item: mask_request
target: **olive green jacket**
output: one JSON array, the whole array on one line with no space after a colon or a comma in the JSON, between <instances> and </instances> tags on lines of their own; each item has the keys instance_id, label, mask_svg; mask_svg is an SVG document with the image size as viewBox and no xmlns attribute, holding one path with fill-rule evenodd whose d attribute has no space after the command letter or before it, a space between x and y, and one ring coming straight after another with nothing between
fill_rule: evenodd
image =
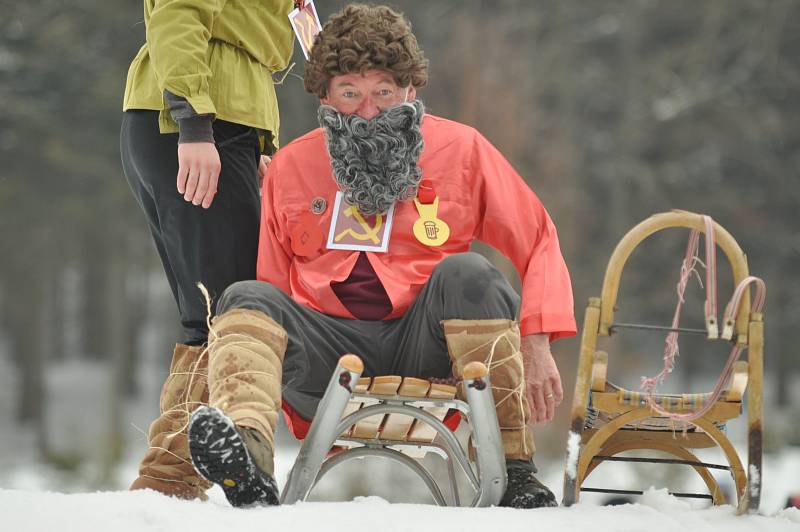
<instances>
[{"instance_id":1,"label":"olive green jacket","mask_svg":"<svg viewBox=\"0 0 800 532\"><path fill-rule=\"evenodd\" d=\"M279 117L272 73L286 68L292 54L293 32L287 15L293 8L292 0L144 0L144 15L146 31L146 41L130 65L122 110L147 109L160 111L160 128L163 133L179 131L177 125L170 115L164 96L165 90L186 99L198 115L210 114L220 119L269 131L277 149Z\"/></svg>"}]
</instances>

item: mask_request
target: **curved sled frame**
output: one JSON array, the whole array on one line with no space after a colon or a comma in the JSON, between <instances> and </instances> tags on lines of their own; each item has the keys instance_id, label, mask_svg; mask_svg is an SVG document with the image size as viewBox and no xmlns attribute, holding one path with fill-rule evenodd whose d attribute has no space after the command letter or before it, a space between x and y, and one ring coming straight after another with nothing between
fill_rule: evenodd
<instances>
[{"instance_id":1,"label":"curved sled frame","mask_svg":"<svg viewBox=\"0 0 800 532\"><path fill-rule=\"evenodd\" d=\"M473 369L469 376L465 367L464 388L468 402L456 400L439 401L414 397L371 395L365 398L379 402L360 409L341 419L348 401L363 396L353 393L350 384L357 382L364 367L356 355L345 355L336 368L291 471L282 495L282 503L289 504L306 499L319 480L335 466L350 459L368 456L380 456L405 465L424 481L436 503L440 505L448 505L433 476L415 460L393 448L407 446L433 450L445 455L448 466L454 505L460 505L452 462L458 463L476 492L470 506L477 507L497 505L505 491L507 482L502 442L487 367L480 363L472 363ZM379 414L404 414L426 424L436 431L442 444L374 439L339 438L347 429L363 419ZM423 404L455 408L464 413L472 430L472 441L476 450L477 476L473 471L466 453L451 430L432 414L414 406ZM338 442L358 444L362 446L327 457L329 450Z\"/></svg>"},{"instance_id":2,"label":"curved sled frame","mask_svg":"<svg viewBox=\"0 0 800 532\"><path fill-rule=\"evenodd\" d=\"M374 456L392 460L405 466L416 474L422 479L438 506L447 506L445 498L432 475L417 461L401 452L387 447L382 448L360 447L342 452L330 458L324 462L315 481L315 485L319 482L326 473L336 466L344 462L370 456ZM456 490L455 485L451 489Z\"/></svg>"},{"instance_id":3,"label":"curved sled frame","mask_svg":"<svg viewBox=\"0 0 800 532\"><path fill-rule=\"evenodd\" d=\"M648 407L631 406L630 410L614 418L592 435L584 434L592 381L592 374L598 336L607 336L611 334L621 276L625 265L634 249L649 236L667 228L684 228L706 232L702 215L683 211L674 211L655 215L643 221L627 233L615 248L607 266L600 298L590 298L586 311L581 340L577 377L571 412L571 440L577 435L580 439L576 457L573 451L567 454L568 467L565 475L563 504L568 506L578 501L583 481L603 459L625 451L643 449L666 452L680 458L678 462L693 466L709 488L710 496L715 504L724 502L719 487L704 465L688 450L679 444L659 445L644 438L638 443L632 430L627 443L609 442L611 437L630 423L653 416ZM734 324L723 324L734 327L736 344L746 348L748 363L748 468L745 472L730 441L708 416L695 420L692 424L701 428L722 451L726 458L735 485L739 513L758 511L761 482L763 397L763 317L761 313L750 313L749 291L742 300ZM731 266L735 286L749 275L746 257L733 237L720 224L714 223L714 236L717 244L725 253Z\"/></svg>"},{"instance_id":4,"label":"curved sled frame","mask_svg":"<svg viewBox=\"0 0 800 532\"><path fill-rule=\"evenodd\" d=\"M609 261L605 275L600 298L601 304L600 321L598 335L609 336L609 329L612 325L621 277L624 267L635 248L645 239L662 230L670 228L684 228L705 232L705 226L702 215L683 211L655 214L639 224L629 231L617 245ZM714 222L714 235L717 245L723 250L732 268L735 287L749 275L746 257L733 237L718 223ZM737 343L747 345L750 299L745 296L739 308L736 323Z\"/></svg>"}]
</instances>

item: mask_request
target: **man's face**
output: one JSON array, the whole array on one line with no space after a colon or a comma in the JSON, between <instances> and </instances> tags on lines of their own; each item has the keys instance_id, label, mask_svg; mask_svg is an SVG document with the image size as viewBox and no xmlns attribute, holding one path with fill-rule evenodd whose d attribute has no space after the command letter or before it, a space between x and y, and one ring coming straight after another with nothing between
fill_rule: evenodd
<instances>
[{"instance_id":1,"label":"man's face","mask_svg":"<svg viewBox=\"0 0 800 532\"><path fill-rule=\"evenodd\" d=\"M368 70L363 75L359 73L349 73L333 77L329 83L328 96L321 100L322 104L331 106L344 115L356 114L360 117L369 120L378 115L380 111L415 99L416 92L414 87L402 88L396 84L390 73L380 70Z\"/></svg>"}]
</instances>

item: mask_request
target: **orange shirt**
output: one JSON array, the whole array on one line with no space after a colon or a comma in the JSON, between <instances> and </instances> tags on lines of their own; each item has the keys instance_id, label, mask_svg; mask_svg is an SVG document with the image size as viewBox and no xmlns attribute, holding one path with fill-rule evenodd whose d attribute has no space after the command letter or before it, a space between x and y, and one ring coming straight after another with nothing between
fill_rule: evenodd
<instances>
[{"instance_id":1,"label":"orange shirt","mask_svg":"<svg viewBox=\"0 0 800 532\"><path fill-rule=\"evenodd\" d=\"M426 247L415 238L411 227L420 217L413 201L397 202L387 253L367 252L367 257L392 302L393 310L385 319L398 318L406 312L427 281L436 265L447 256L468 251L473 240L478 239L496 248L513 262L522 280L521 335L549 333L551 340L576 333L571 284L567 268L560 250L555 226L538 198L500 153L473 128L426 113L422 125L424 145L419 162L423 178L430 180L439 199L438 217L450 226L450 238L440 247ZM300 304L330 315L354 318L332 290L331 284L347 279L359 255L359 251L326 249L326 243L338 186L333 177L323 131L316 129L280 149L273 159L263 183L262 214L257 270L257 279L275 284ZM298 227L302 214L306 220L314 198L324 198L328 204L326 210L313 218L326 238L317 250L306 256L295 255L292 250L292 232Z\"/></svg>"}]
</instances>

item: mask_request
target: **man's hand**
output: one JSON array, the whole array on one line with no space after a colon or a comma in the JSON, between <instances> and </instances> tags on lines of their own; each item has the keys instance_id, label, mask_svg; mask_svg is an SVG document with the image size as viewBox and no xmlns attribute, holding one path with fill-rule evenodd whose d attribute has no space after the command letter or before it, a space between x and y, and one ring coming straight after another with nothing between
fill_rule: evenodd
<instances>
[{"instance_id":1,"label":"man's hand","mask_svg":"<svg viewBox=\"0 0 800 532\"><path fill-rule=\"evenodd\" d=\"M178 143L178 161L179 167L177 177L177 191L183 195L185 200L190 202L194 205L201 205L205 209L209 208L217 191L218 180L221 168L220 158L215 144L211 142Z\"/></svg>"},{"instance_id":2,"label":"man's hand","mask_svg":"<svg viewBox=\"0 0 800 532\"><path fill-rule=\"evenodd\" d=\"M531 409L531 420L535 425L553 420L555 408L560 405L563 399L563 393L559 371L550 351L549 334L535 334L521 337L521 351L523 360L526 386L525 394Z\"/></svg>"},{"instance_id":3,"label":"man's hand","mask_svg":"<svg viewBox=\"0 0 800 532\"><path fill-rule=\"evenodd\" d=\"M258 171L259 169L259 188L263 188L263 181L267 173L269 165L271 161L271 157L264 155L262 155L260 159L259 166Z\"/></svg>"}]
</instances>

